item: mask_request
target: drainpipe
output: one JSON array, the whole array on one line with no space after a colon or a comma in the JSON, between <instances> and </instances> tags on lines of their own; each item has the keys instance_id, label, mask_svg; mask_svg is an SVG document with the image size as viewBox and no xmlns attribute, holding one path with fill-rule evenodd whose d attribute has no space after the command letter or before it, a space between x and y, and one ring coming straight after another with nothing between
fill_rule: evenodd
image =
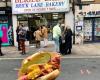
<instances>
[{"instance_id":1,"label":"drainpipe","mask_svg":"<svg viewBox=\"0 0 100 80\"><path fill-rule=\"evenodd\" d=\"M72 9L74 17L74 22L73 35L73 44L75 44L75 1L73 0L72 3Z\"/></svg>"}]
</instances>

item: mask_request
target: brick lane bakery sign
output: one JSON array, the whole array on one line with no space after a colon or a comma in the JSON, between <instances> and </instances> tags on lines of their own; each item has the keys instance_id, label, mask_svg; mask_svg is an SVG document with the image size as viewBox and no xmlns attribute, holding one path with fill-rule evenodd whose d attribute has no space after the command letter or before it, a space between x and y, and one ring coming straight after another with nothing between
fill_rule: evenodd
<instances>
[{"instance_id":1,"label":"brick lane bakery sign","mask_svg":"<svg viewBox=\"0 0 100 80\"><path fill-rule=\"evenodd\" d=\"M12 0L12 13L15 14L21 14L36 13L43 13L58 12L65 12L69 11L69 0Z\"/></svg>"}]
</instances>

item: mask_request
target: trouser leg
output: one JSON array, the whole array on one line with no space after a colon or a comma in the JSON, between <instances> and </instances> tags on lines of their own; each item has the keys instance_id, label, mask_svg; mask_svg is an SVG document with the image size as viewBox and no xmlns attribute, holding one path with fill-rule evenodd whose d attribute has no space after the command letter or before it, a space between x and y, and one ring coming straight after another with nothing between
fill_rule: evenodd
<instances>
[{"instance_id":1,"label":"trouser leg","mask_svg":"<svg viewBox=\"0 0 100 80\"><path fill-rule=\"evenodd\" d=\"M71 48L68 49L68 54L71 54Z\"/></svg>"},{"instance_id":2,"label":"trouser leg","mask_svg":"<svg viewBox=\"0 0 100 80\"><path fill-rule=\"evenodd\" d=\"M26 52L25 49L25 40L20 40L20 47L22 51L22 55L23 54Z\"/></svg>"},{"instance_id":3,"label":"trouser leg","mask_svg":"<svg viewBox=\"0 0 100 80\"><path fill-rule=\"evenodd\" d=\"M0 56L1 56L5 55L3 54L1 48L1 44L0 47Z\"/></svg>"},{"instance_id":4,"label":"trouser leg","mask_svg":"<svg viewBox=\"0 0 100 80\"><path fill-rule=\"evenodd\" d=\"M22 44L22 52L25 53L25 41L23 39Z\"/></svg>"},{"instance_id":5,"label":"trouser leg","mask_svg":"<svg viewBox=\"0 0 100 80\"><path fill-rule=\"evenodd\" d=\"M59 45L60 47L59 42L59 38L54 38L55 46L56 52L59 52Z\"/></svg>"},{"instance_id":6,"label":"trouser leg","mask_svg":"<svg viewBox=\"0 0 100 80\"><path fill-rule=\"evenodd\" d=\"M20 43L20 41L18 41L18 50L21 50Z\"/></svg>"},{"instance_id":7,"label":"trouser leg","mask_svg":"<svg viewBox=\"0 0 100 80\"><path fill-rule=\"evenodd\" d=\"M47 46L48 41L45 37L44 40L44 46Z\"/></svg>"}]
</instances>

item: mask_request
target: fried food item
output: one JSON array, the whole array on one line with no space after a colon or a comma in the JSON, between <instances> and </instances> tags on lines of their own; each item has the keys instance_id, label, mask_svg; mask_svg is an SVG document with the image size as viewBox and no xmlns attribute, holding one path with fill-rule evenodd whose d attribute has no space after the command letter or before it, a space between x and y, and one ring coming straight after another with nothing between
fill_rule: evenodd
<instances>
[{"instance_id":1,"label":"fried food item","mask_svg":"<svg viewBox=\"0 0 100 80\"><path fill-rule=\"evenodd\" d=\"M57 68L56 70L55 70L48 74L44 76L38 78L35 80L55 80L56 77L59 76L60 72Z\"/></svg>"},{"instance_id":2,"label":"fried food item","mask_svg":"<svg viewBox=\"0 0 100 80\"><path fill-rule=\"evenodd\" d=\"M45 52L40 52L36 53L30 56L23 60L21 68L18 74L19 77L23 75L27 74L27 68L32 65L35 64L41 64L46 63L51 59L51 55L49 53Z\"/></svg>"},{"instance_id":3,"label":"fried food item","mask_svg":"<svg viewBox=\"0 0 100 80\"><path fill-rule=\"evenodd\" d=\"M60 63L60 55L58 53L54 52L39 52L37 53L36 53L30 56L23 60L21 67L18 74L18 80L53 80L59 75Z\"/></svg>"}]
</instances>

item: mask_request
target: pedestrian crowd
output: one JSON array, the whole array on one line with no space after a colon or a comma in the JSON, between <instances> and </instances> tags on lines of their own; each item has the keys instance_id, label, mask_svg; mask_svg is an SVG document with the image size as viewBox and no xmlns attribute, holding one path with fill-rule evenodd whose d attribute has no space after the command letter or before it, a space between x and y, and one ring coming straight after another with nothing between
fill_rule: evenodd
<instances>
[{"instance_id":1,"label":"pedestrian crowd","mask_svg":"<svg viewBox=\"0 0 100 80\"><path fill-rule=\"evenodd\" d=\"M62 54L62 55L71 54L72 44L72 31L70 27L68 26L63 26L60 24L64 23L63 20L64 19L59 19L57 24L53 27L53 39L55 43L55 48L57 53L58 52Z\"/></svg>"},{"instance_id":2,"label":"pedestrian crowd","mask_svg":"<svg viewBox=\"0 0 100 80\"><path fill-rule=\"evenodd\" d=\"M35 38L35 40L36 48L40 48L40 42L43 38L44 43L44 47L47 47L48 39L48 30L46 26L44 25L40 26L37 26L36 31L34 31L33 35ZM18 48L19 52L21 50L22 51L21 54L26 54L25 43L25 42L27 39L27 31L25 30L23 25L22 24L18 26L16 30L17 36Z\"/></svg>"},{"instance_id":3,"label":"pedestrian crowd","mask_svg":"<svg viewBox=\"0 0 100 80\"><path fill-rule=\"evenodd\" d=\"M62 19L58 19L58 21L56 25L54 25L52 30L53 38L55 45L54 44L56 51L56 52L60 53L64 55L69 54L71 54L72 44L72 32L70 27L68 26L63 25L62 27L62 24L64 24L64 20ZM22 52L21 53L22 55L26 54L25 43L26 40L28 40L30 35L28 35L28 33L29 31L24 28L26 27L22 24L21 24L17 27L16 31L17 37L16 36L17 40L16 38L18 45L18 50ZM40 48L41 47L40 43L42 39L44 43L44 47L43 45L44 48L48 46L48 27L45 25L41 25L43 26L37 26L35 31L34 31L33 35L35 38L35 40L36 48ZM2 42L0 37L0 56L3 56L4 55L1 50L1 46Z\"/></svg>"},{"instance_id":4,"label":"pedestrian crowd","mask_svg":"<svg viewBox=\"0 0 100 80\"><path fill-rule=\"evenodd\" d=\"M43 26L37 27L37 29L34 33L35 38L36 42L36 47L39 48L40 48L40 42L43 38L44 46L45 47L47 47L48 39L48 30L46 26L44 24Z\"/></svg>"}]
</instances>

